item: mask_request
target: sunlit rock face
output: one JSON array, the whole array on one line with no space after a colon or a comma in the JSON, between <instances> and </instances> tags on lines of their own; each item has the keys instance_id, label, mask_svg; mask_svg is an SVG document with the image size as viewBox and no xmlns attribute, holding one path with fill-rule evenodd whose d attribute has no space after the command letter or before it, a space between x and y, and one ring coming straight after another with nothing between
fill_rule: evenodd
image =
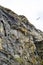
<instances>
[{"instance_id":1,"label":"sunlit rock face","mask_svg":"<svg viewBox=\"0 0 43 65\"><path fill-rule=\"evenodd\" d=\"M26 17L22 15L18 15L10 10L1 6L0 7L0 65L43 65L43 32L37 29L28 21Z\"/></svg>"}]
</instances>

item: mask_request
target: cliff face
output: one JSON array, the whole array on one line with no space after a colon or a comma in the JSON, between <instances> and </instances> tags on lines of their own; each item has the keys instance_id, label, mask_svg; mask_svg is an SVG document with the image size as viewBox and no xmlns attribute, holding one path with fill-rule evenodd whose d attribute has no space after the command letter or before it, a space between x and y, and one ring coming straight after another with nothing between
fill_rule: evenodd
<instances>
[{"instance_id":1,"label":"cliff face","mask_svg":"<svg viewBox=\"0 0 43 65\"><path fill-rule=\"evenodd\" d=\"M43 61L43 32L37 29L28 21L26 17L22 15L18 15L10 10L1 6L0 7L0 65L39 65L37 64L42 65Z\"/></svg>"}]
</instances>

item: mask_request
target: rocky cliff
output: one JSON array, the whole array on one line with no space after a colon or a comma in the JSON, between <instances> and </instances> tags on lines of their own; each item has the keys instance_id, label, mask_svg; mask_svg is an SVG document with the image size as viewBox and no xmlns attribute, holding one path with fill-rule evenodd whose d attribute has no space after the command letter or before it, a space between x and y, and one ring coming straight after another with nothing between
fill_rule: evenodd
<instances>
[{"instance_id":1,"label":"rocky cliff","mask_svg":"<svg viewBox=\"0 0 43 65\"><path fill-rule=\"evenodd\" d=\"M0 65L39 65L37 64L42 65L43 65L43 32L35 28L36 27L32 25L25 16L21 15L18 15L12 11L8 9L1 6L0 7Z\"/></svg>"}]
</instances>

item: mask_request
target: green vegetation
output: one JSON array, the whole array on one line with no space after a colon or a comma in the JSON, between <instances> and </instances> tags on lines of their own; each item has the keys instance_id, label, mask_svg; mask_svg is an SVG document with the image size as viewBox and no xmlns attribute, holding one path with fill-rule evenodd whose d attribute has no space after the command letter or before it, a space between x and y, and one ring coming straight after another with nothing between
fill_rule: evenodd
<instances>
[{"instance_id":1,"label":"green vegetation","mask_svg":"<svg viewBox=\"0 0 43 65\"><path fill-rule=\"evenodd\" d=\"M41 60L41 65L43 65L43 60Z\"/></svg>"},{"instance_id":2,"label":"green vegetation","mask_svg":"<svg viewBox=\"0 0 43 65\"><path fill-rule=\"evenodd\" d=\"M15 58L15 60L21 64L24 62L22 58L18 57L20 58Z\"/></svg>"}]
</instances>

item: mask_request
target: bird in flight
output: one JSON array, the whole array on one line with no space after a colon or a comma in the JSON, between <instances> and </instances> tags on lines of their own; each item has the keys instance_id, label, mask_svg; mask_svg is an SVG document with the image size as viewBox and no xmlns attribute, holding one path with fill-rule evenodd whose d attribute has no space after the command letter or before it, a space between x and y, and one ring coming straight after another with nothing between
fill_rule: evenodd
<instances>
[{"instance_id":1,"label":"bird in flight","mask_svg":"<svg viewBox=\"0 0 43 65\"><path fill-rule=\"evenodd\" d=\"M41 18L39 17L35 20L39 20Z\"/></svg>"}]
</instances>

